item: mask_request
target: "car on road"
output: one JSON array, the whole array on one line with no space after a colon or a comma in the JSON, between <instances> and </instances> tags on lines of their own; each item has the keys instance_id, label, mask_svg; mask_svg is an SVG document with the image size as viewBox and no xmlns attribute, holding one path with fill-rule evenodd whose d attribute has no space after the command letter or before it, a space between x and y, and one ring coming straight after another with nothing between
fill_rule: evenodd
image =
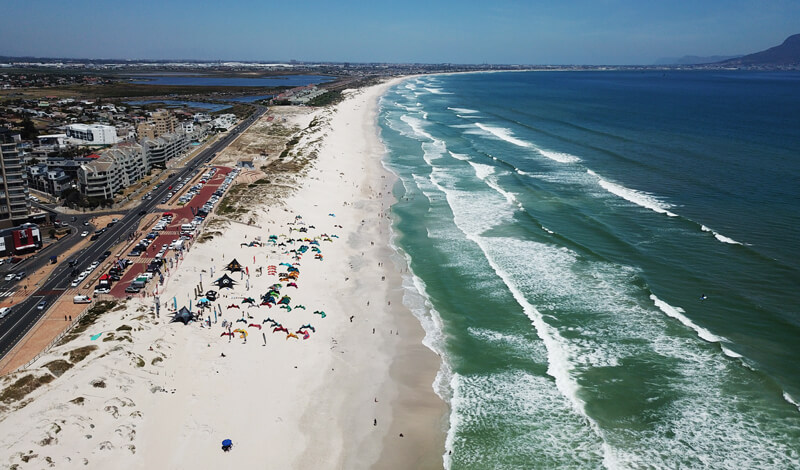
<instances>
[{"instance_id":1,"label":"car on road","mask_svg":"<svg viewBox=\"0 0 800 470\"><path fill-rule=\"evenodd\" d=\"M24 271L20 271L15 275L15 279L17 280L21 280L26 277L26 272Z\"/></svg>"},{"instance_id":2,"label":"car on road","mask_svg":"<svg viewBox=\"0 0 800 470\"><path fill-rule=\"evenodd\" d=\"M83 231L80 235L81 237L85 237L88 236L89 232L87 231Z\"/></svg>"},{"instance_id":3,"label":"car on road","mask_svg":"<svg viewBox=\"0 0 800 470\"><path fill-rule=\"evenodd\" d=\"M105 287L99 287L93 290L95 295L102 294L106 294L110 293L110 289Z\"/></svg>"},{"instance_id":4,"label":"car on road","mask_svg":"<svg viewBox=\"0 0 800 470\"><path fill-rule=\"evenodd\" d=\"M6 275L4 279L7 281L10 281L14 279L16 274L10 273Z\"/></svg>"},{"instance_id":5,"label":"car on road","mask_svg":"<svg viewBox=\"0 0 800 470\"><path fill-rule=\"evenodd\" d=\"M4 308L0 308L0 319L1 319L8 315L9 312L10 314L11 308L9 307L2 307Z\"/></svg>"},{"instance_id":6,"label":"car on road","mask_svg":"<svg viewBox=\"0 0 800 470\"><path fill-rule=\"evenodd\" d=\"M88 221L84 221L83 224L85 226L89 226L89 222Z\"/></svg>"},{"instance_id":7,"label":"car on road","mask_svg":"<svg viewBox=\"0 0 800 470\"><path fill-rule=\"evenodd\" d=\"M46 300L42 300L37 304L37 308L38 310L42 310L46 307L47 303L47 301Z\"/></svg>"}]
</instances>

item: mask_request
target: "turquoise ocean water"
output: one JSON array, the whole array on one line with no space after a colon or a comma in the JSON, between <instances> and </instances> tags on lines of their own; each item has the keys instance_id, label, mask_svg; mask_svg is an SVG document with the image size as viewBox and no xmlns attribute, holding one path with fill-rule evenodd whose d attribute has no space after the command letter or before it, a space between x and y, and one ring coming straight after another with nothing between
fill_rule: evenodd
<instances>
[{"instance_id":1,"label":"turquoise ocean water","mask_svg":"<svg viewBox=\"0 0 800 470\"><path fill-rule=\"evenodd\" d=\"M426 343L444 358L435 388L451 407L444 463L449 468L800 468L800 181L800 74L725 72L529 72L434 76L410 79L391 89L382 99L379 123L387 150L386 165L400 178L395 188L394 243L407 258L413 273L406 280L406 301L427 329Z\"/></svg>"}]
</instances>

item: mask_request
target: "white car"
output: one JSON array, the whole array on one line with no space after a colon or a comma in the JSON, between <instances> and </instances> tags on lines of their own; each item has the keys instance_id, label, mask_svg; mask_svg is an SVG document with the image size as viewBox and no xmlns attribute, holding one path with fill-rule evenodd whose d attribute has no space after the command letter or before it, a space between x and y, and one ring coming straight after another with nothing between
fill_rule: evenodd
<instances>
[{"instance_id":1,"label":"white car","mask_svg":"<svg viewBox=\"0 0 800 470\"><path fill-rule=\"evenodd\" d=\"M86 237L89 233L88 231L84 231L79 235L82 237Z\"/></svg>"},{"instance_id":2,"label":"white car","mask_svg":"<svg viewBox=\"0 0 800 470\"><path fill-rule=\"evenodd\" d=\"M13 280L15 276L13 273L8 273L10 274L6 275L4 279L7 281Z\"/></svg>"},{"instance_id":3,"label":"white car","mask_svg":"<svg viewBox=\"0 0 800 470\"><path fill-rule=\"evenodd\" d=\"M80 278L73 280L70 285L72 286L70 287L78 287L79 283L80 285L81 279Z\"/></svg>"},{"instance_id":4,"label":"white car","mask_svg":"<svg viewBox=\"0 0 800 470\"><path fill-rule=\"evenodd\" d=\"M97 288L93 291L95 295L100 294L106 294L110 293L110 289L106 288Z\"/></svg>"}]
</instances>

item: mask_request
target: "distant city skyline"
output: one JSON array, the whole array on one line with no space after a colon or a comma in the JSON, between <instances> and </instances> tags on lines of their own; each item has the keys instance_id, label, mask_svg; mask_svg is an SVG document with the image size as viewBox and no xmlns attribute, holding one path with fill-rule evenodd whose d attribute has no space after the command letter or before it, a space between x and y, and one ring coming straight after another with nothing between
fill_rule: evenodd
<instances>
[{"instance_id":1,"label":"distant city skyline","mask_svg":"<svg viewBox=\"0 0 800 470\"><path fill-rule=\"evenodd\" d=\"M63 2L53 0L27 1L11 0L2 4L4 20L0 35L0 55L16 56L124 59L242 60L246 61L287 60L344 62L635 65L649 65L664 57L731 55L752 53L780 44L785 38L800 31L800 2L785 0L763 2L747 0L721 0L658 2L623 0L581 0L561 2L502 0L483 2L472 0L427 2L412 0L400 3L308 0L300 3L269 4L251 0L233 2L176 0L168 2L69 1Z\"/></svg>"}]
</instances>

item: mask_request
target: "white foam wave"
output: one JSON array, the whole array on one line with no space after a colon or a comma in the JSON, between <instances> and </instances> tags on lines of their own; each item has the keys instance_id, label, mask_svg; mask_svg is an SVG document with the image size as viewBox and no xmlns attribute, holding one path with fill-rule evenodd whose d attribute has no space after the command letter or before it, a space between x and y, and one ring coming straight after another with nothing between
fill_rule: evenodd
<instances>
[{"instance_id":1,"label":"white foam wave","mask_svg":"<svg viewBox=\"0 0 800 470\"><path fill-rule=\"evenodd\" d=\"M401 250L395 243L396 233L392 230L390 234L390 246L397 255L404 258L407 274L403 274L402 285L404 290L403 297L403 303L419 321L425 333L422 343L442 359L439 371L432 385L434 390L444 401L449 402L451 398L451 391L448 387L452 376L452 369L444 346L445 338L442 319L439 313L433 306L427 293L424 281L415 274L411 267L411 259L409 255Z\"/></svg>"},{"instance_id":2,"label":"white foam wave","mask_svg":"<svg viewBox=\"0 0 800 470\"><path fill-rule=\"evenodd\" d=\"M739 354L724 346L721 346L723 353L727 356L731 358L737 359L741 359L744 357L740 354Z\"/></svg>"},{"instance_id":3,"label":"white foam wave","mask_svg":"<svg viewBox=\"0 0 800 470\"><path fill-rule=\"evenodd\" d=\"M423 121L415 117L408 115L401 115L400 120L407 124L413 131L417 137L423 137L431 141L435 140L433 136L424 129L424 125Z\"/></svg>"},{"instance_id":4,"label":"white foam wave","mask_svg":"<svg viewBox=\"0 0 800 470\"><path fill-rule=\"evenodd\" d=\"M496 137L501 140L511 143L520 147L529 148L533 145L532 144L523 140L517 138L513 136L513 132L510 129L491 126L480 123L475 123L476 126L482 130Z\"/></svg>"},{"instance_id":5,"label":"white foam wave","mask_svg":"<svg viewBox=\"0 0 800 470\"><path fill-rule=\"evenodd\" d=\"M674 307L651 294L650 298L658 308L668 316L677 320L685 326L695 331L699 337L709 342L722 343L725 339L712 333L706 329L692 322L689 318L684 315L685 311L679 307Z\"/></svg>"},{"instance_id":6,"label":"white foam wave","mask_svg":"<svg viewBox=\"0 0 800 470\"><path fill-rule=\"evenodd\" d=\"M449 153L453 158L464 161L468 161L469 159L469 157L467 155L463 154L458 154L454 152L450 151L449 152Z\"/></svg>"},{"instance_id":7,"label":"white foam wave","mask_svg":"<svg viewBox=\"0 0 800 470\"><path fill-rule=\"evenodd\" d=\"M479 111L466 108L452 107L448 107L447 109L463 114L472 114L479 113Z\"/></svg>"},{"instance_id":8,"label":"white foam wave","mask_svg":"<svg viewBox=\"0 0 800 470\"><path fill-rule=\"evenodd\" d=\"M605 180L590 169L586 172L598 179L598 184L609 192L640 206L651 210L658 213L664 214L670 217L676 217L678 215L668 210L672 206L661 201L655 197L644 192L631 189Z\"/></svg>"},{"instance_id":9,"label":"white foam wave","mask_svg":"<svg viewBox=\"0 0 800 470\"><path fill-rule=\"evenodd\" d=\"M715 231L704 225L702 225L700 230L707 232L711 232L718 241L729 244L742 245L743 244L735 240L725 236Z\"/></svg>"},{"instance_id":10,"label":"white foam wave","mask_svg":"<svg viewBox=\"0 0 800 470\"><path fill-rule=\"evenodd\" d=\"M546 232L550 234L554 234L555 233L551 230L543 226L542 225L542 229Z\"/></svg>"},{"instance_id":11,"label":"white foam wave","mask_svg":"<svg viewBox=\"0 0 800 470\"><path fill-rule=\"evenodd\" d=\"M422 88L430 93L440 95L448 95L453 93L443 91L442 89L438 88L426 87Z\"/></svg>"},{"instance_id":12,"label":"white foam wave","mask_svg":"<svg viewBox=\"0 0 800 470\"><path fill-rule=\"evenodd\" d=\"M472 166L475 171L476 175L479 179L484 180L490 175L494 174L495 170L493 166L473 162L469 161L468 163Z\"/></svg>"},{"instance_id":13,"label":"white foam wave","mask_svg":"<svg viewBox=\"0 0 800 470\"><path fill-rule=\"evenodd\" d=\"M799 411L800 409L800 403L793 398L788 392L783 392L782 397L789 403L793 405L798 408Z\"/></svg>"},{"instance_id":14,"label":"white foam wave","mask_svg":"<svg viewBox=\"0 0 800 470\"><path fill-rule=\"evenodd\" d=\"M579 157L567 153L557 152L551 151L539 148L538 152L547 158L556 161L560 163L575 163L581 161Z\"/></svg>"}]
</instances>

